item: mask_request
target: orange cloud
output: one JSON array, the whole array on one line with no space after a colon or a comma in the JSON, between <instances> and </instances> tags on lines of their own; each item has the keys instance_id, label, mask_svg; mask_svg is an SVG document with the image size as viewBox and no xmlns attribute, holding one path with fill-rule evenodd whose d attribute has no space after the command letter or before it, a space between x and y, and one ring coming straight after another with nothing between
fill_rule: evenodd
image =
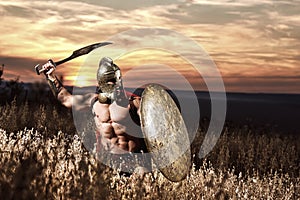
<instances>
[{"instance_id":1,"label":"orange cloud","mask_svg":"<svg viewBox=\"0 0 300 200\"><path fill-rule=\"evenodd\" d=\"M226 88L231 91L248 91L277 92L282 92L284 86L288 92L300 93L293 83L298 81L300 60L299 55L300 42L299 21L299 15L296 8L299 7L299 3L267 0L261 1L246 1L242 0L233 2L225 0L213 1L168 1L164 2L158 1L144 3L128 3L121 8L119 2L113 0L105 4L100 2L88 3L73 1L25 1L13 0L0 2L1 24L2 29L0 41L2 46L0 50L0 62L4 63L7 67L4 77L9 78L20 75L22 81L42 80L42 77L35 76L31 70L36 63L43 63L48 59L59 60L68 56L75 50L89 44L106 40L123 31L135 28L156 27L172 30L193 40L207 52L216 64L224 80ZM141 51L134 54L123 55L115 60L123 69L125 73L135 66L156 62L176 69L194 84L199 84L198 88L205 88L200 76L195 74L190 64L170 52L160 52L159 54L148 51ZM158 44L165 49L172 47L182 48L184 42L171 38L175 35L162 35L161 40L157 42L150 37L145 38L141 32L140 35L122 37L122 50L126 51L126 46L141 44L145 45ZM84 56L57 68L57 73L64 75L66 84L73 84L88 56ZM90 72L80 81L80 85L89 84L94 84L94 72ZM99 58L107 55L98 55L91 67L92 71L96 70ZM184 46L189 55L195 58L200 55L193 55L189 46ZM215 78L211 74L211 79Z\"/></svg>"}]
</instances>

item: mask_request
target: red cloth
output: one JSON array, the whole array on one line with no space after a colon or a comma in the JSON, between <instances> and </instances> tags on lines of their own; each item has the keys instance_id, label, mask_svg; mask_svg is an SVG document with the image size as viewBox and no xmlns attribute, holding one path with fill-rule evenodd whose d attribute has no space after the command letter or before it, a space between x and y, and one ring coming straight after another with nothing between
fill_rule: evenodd
<instances>
[{"instance_id":1,"label":"red cloth","mask_svg":"<svg viewBox=\"0 0 300 200\"><path fill-rule=\"evenodd\" d=\"M141 97L135 94L125 90L126 96L129 97Z\"/></svg>"}]
</instances>

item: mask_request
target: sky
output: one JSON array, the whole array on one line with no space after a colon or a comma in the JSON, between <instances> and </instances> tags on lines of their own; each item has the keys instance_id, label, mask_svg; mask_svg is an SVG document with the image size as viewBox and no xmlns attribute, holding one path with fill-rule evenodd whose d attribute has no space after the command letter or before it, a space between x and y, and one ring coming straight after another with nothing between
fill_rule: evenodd
<instances>
[{"instance_id":1,"label":"sky","mask_svg":"<svg viewBox=\"0 0 300 200\"><path fill-rule=\"evenodd\" d=\"M114 0L56 1L0 0L1 30L0 45L0 63L5 65L3 79L8 80L19 78L22 82L41 82L46 79L42 76L37 76L34 71L34 65L44 63L50 58L56 61L69 56L75 50L93 43L113 40L113 45L104 47L94 53L92 57L87 55L75 59L58 67L56 71L57 75L64 77L64 84L69 85L75 84L81 86L95 84L95 74L100 57L112 55L116 64L121 68L126 83L129 87L139 80L144 84L149 79L171 84L181 89L182 83L173 75L171 68L188 80L194 89L201 90L209 90L208 85L221 78L227 92L291 93L300 93L300 0L283 1L267 0L218 0L214 1L202 0L130 0L124 1ZM217 67L209 73L205 71L206 67ZM199 47L193 46L191 42L195 42ZM203 70L200 74L195 68ZM197 60L191 63L190 59Z\"/></svg>"}]
</instances>

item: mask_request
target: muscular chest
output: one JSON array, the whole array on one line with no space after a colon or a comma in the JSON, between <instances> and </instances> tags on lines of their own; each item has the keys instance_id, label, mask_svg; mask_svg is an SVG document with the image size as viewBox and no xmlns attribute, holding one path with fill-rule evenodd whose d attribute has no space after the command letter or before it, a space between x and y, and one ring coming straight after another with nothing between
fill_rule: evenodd
<instances>
[{"instance_id":1,"label":"muscular chest","mask_svg":"<svg viewBox=\"0 0 300 200\"><path fill-rule=\"evenodd\" d=\"M130 104L126 107L118 106L115 102L111 104L103 104L96 102L93 106L93 110L97 130L97 134L101 137L101 142L102 146L106 147L115 153L125 153L119 149L126 151L124 152L131 151L129 152L135 151L136 148L140 148L141 142L140 138L142 137L141 130L139 126L135 124L131 117L130 110Z\"/></svg>"},{"instance_id":2,"label":"muscular chest","mask_svg":"<svg viewBox=\"0 0 300 200\"><path fill-rule=\"evenodd\" d=\"M111 104L102 104L98 102L96 102L93 107L93 110L92 110L95 117L95 120L101 123L114 122L121 122L128 118L129 116L129 105L126 107L122 107L117 105L115 102Z\"/></svg>"}]
</instances>

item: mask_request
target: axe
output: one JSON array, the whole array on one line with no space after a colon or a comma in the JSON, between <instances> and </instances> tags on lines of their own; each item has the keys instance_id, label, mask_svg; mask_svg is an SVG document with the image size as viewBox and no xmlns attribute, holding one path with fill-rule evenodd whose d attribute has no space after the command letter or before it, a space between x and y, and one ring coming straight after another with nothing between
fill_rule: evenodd
<instances>
[{"instance_id":1,"label":"axe","mask_svg":"<svg viewBox=\"0 0 300 200\"><path fill-rule=\"evenodd\" d=\"M102 43L98 43L92 44L74 51L71 56L68 57L59 61L55 62L54 61L50 59L49 61L55 66L61 65L62 64L68 61L83 55L87 54L93 50L102 46L105 46L113 43L110 42L100 42ZM36 73L39 75L44 71L40 65L41 64L39 64L35 66Z\"/></svg>"}]
</instances>

